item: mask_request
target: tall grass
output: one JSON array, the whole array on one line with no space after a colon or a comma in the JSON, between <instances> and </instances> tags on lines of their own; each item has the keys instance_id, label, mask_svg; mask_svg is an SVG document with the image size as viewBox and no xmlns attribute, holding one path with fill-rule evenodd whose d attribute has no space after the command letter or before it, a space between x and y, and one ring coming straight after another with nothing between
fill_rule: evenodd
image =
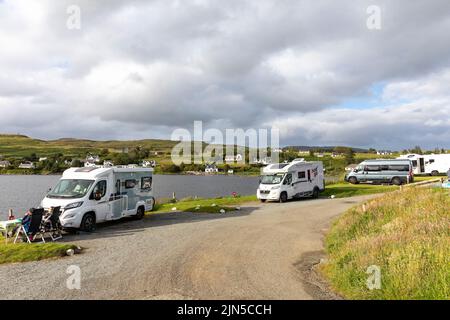
<instances>
[{"instance_id":1,"label":"tall grass","mask_svg":"<svg viewBox=\"0 0 450 320\"><path fill-rule=\"evenodd\" d=\"M334 223L326 239L326 247L330 260L322 268L335 290L347 298L354 299L450 299L450 195L448 191L429 188L409 188L402 191L393 192L365 204L366 211L361 207L351 209ZM369 290L366 284L368 277L365 270L372 265L380 266L381 272L381 289Z\"/></svg>"}]
</instances>

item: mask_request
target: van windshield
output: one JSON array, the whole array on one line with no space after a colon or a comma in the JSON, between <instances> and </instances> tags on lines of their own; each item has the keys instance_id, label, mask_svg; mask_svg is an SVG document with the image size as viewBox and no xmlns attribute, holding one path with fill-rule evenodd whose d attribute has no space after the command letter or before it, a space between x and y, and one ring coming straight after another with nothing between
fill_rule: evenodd
<instances>
[{"instance_id":1,"label":"van windshield","mask_svg":"<svg viewBox=\"0 0 450 320\"><path fill-rule=\"evenodd\" d=\"M273 175L263 175L261 178L261 184L280 184L284 176L284 174L275 174Z\"/></svg>"},{"instance_id":2,"label":"van windshield","mask_svg":"<svg viewBox=\"0 0 450 320\"><path fill-rule=\"evenodd\" d=\"M47 197L52 198L81 198L85 196L90 188L94 182L94 180L89 180L67 179L61 179L55 187L48 193Z\"/></svg>"}]
</instances>

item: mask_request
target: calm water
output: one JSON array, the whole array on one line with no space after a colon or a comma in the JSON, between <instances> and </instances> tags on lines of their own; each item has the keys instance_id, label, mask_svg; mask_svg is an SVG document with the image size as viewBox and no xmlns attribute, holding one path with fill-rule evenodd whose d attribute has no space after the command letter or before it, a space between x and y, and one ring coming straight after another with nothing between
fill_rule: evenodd
<instances>
[{"instance_id":1,"label":"calm water","mask_svg":"<svg viewBox=\"0 0 450 320\"><path fill-rule=\"evenodd\" d=\"M248 195L256 193L259 181L258 177L220 176L194 176L172 175L154 175L154 196L157 198L171 197L174 191L178 199L190 196L207 197L214 197L230 195L234 192L243 195ZM16 176L0 175L0 220L4 220L7 215L8 209L12 208L17 216L22 216L25 211L29 208L38 206L45 195L48 189L54 186L61 176Z\"/></svg>"}]
</instances>

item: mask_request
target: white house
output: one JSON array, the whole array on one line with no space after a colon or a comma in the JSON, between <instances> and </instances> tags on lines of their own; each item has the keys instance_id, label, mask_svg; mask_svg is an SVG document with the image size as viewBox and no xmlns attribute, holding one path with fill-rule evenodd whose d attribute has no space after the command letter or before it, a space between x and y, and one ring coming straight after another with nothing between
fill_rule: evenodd
<instances>
[{"instance_id":1,"label":"white house","mask_svg":"<svg viewBox=\"0 0 450 320\"><path fill-rule=\"evenodd\" d=\"M73 162L73 160L65 160L64 163L66 166L71 166Z\"/></svg>"},{"instance_id":2,"label":"white house","mask_svg":"<svg viewBox=\"0 0 450 320\"><path fill-rule=\"evenodd\" d=\"M225 158L225 162L241 162L243 160L243 156L240 154L236 154L235 156L233 155L226 155Z\"/></svg>"},{"instance_id":3,"label":"white house","mask_svg":"<svg viewBox=\"0 0 450 320\"><path fill-rule=\"evenodd\" d=\"M100 162L100 157L97 155L89 155L86 157L86 161L97 163Z\"/></svg>"},{"instance_id":4,"label":"white house","mask_svg":"<svg viewBox=\"0 0 450 320\"><path fill-rule=\"evenodd\" d=\"M232 169L230 169L226 172L229 174L234 174L234 170Z\"/></svg>"},{"instance_id":5,"label":"white house","mask_svg":"<svg viewBox=\"0 0 450 320\"><path fill-rule=\"evenodd\" d=\"M377 155L391 155L393 154L392 151L388 150L378 150L377 153Z\"/></svg>"},{"instance_id":6,"label":"white house","mask_svg":"<svg viewBox=\"0 0 450 320\"><path fill-rule=\"evenodd\" d=\"M113 167L114 165L114 163L112 161L106 160L103 162L103 166L106 167Z\"/></svg>"},{"instance_id":7,"label":"white house","mask_svg":"<svg viewBox=\"0 0 450 320\"><path fill-rule=\"evenodd\" d=\"M145 168L154 167L156 166L156 161L154 160L143 160L141 164L141 166Z\"/></svg>"},{"instance_id":8,"label":"white house","mask_svg":"<svg viewBox=\"0 0 450 320\"><path fill-rule=\"evenodd\" d=\"M0 161L0 168L6 168L10 166L12 164L8 161Z\"/></svg>"},{"instance_id":9,"label":"white house","mask_svg":"<svg viewBox=\"0 0 450 320\"><path fill-rule=\"evenodd\" d=\"M218 169L216 165L214 164L208 164L205 169L205 173L217 173L218 171Z\"/></svg>"},{"instance_id":10,"label":"white house","mask_svg":"<svg viewBox=\"0 0 450 320\"><path fill-rule=\"evenodd\" d=\"M86 156L85 162L84 166L87 167L93 167L97 165L100 161L100 157L97 155L92 155L90 154Z\"/></svg>"},{"instance_id":11,"label":"white house","mask_svg":"<svg viewBox=\"0 0 450 320\"><path fill-rule=\"evenodd\" d=\"M24 162L19 165L20 170L21 169L34 169L35 167L34 163L29 161L26 161Z\"/></svg>"},{"instance_id":12,"label":"white house","mask_svg":"<svg viewBox=\"0 0 450 320\"><path fill-rule=\"evenodd\" d=\"M300 155L306 155L310 153L310 151L308 150L299 150L298 153Z\"/></svg>"},{"instance_id":13,"label":"white house","mask_svg":"<svg viewBox=\"0 0 450 320\"><path fill-rule=\"evenodd\" d=\"M40 157L39 160L39 162L42 162L48 160L48 158L46 157Z\"/></svg>"}]
</instances>

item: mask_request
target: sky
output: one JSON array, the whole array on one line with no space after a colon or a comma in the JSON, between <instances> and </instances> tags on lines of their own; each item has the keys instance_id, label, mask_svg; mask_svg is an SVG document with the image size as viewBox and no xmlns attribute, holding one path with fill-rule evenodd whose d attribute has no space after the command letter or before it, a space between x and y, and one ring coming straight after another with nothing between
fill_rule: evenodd
<instances>
[{"instance_id":1,"label":"sky","mask_svg":"<svg viewBox=\"0 0 450 320\"><path fill-rule=\"evenodd\" d=\"M170 138L172 132L179 128L192 129L194 121L203 121L203 128L279 128L281 145L342 145L391 149L403 149L419 145L425 148L450 148L450 0L372 0L368 1L334 0L229 0L225 1L187 0L122 1L118 0L0 0L0 132L25 134L35 138L54 139L65 137L100 139ZM367 10L372 4L380 8L380 28L368 28L367 21L372 15ZM80 9L80 28L74 28L71 4Z\"/></svg>"}]
</instances>

